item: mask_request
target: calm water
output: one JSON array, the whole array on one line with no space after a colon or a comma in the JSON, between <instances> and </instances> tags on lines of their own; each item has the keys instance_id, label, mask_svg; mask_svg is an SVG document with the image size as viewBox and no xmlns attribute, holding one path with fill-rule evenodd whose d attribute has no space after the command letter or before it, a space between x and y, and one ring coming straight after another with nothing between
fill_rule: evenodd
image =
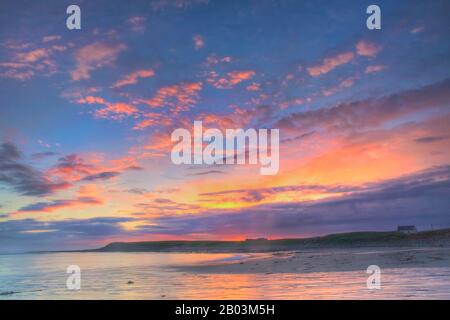
<instances>
[{"instance_id":1,"label":"calm water","mask_svg":"<svg viewBox=\"0 0 450 320\"><path fill-rule=\"evenodd\" d=\"M367 290L366 285L367 275L364 270L360 272L340 272L297 274L245 274L235 275L201 274L177 271L170 266L191 265L197 263L214 263L228 260L252 258L256 255L237 254L144 253L57 253L45 254L0 255L0 299L352 299L407 298L450 299L450 268L383 269L382 278L382 290ZM82 276L81 291L71 291L66 288L66 280L68 276L65 272L68 265L80 265ZM126 283L133 280L132 284Z\"/></svg>"}]
</instances>

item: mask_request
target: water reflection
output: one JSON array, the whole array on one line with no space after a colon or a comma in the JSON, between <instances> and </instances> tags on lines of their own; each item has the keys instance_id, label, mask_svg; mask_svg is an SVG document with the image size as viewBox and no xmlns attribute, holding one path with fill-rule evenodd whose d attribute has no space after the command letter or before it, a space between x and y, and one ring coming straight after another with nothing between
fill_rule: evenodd
<instances>
[{"instance_id":1,"label":"water reflection","mask_svg":"<svg viewBox=\"0 0 450 320\"><path fill-rule=\"evenodd\" d=\"M169 266L189 265L198 263L207 264L230 260L252 258L256 255L153 253L56 253L58 254L0 255L0 299L381 299L434 298L441 299L450 299L450 268L383 269L382 290L367 290L366 285L367 274L363 271L296 274L292 273L274 274L199 274L180 271ZM66 267L72 264L80 265L82 272L82 289L78 291L66 290Z\"/></svg>"}]
</instances>

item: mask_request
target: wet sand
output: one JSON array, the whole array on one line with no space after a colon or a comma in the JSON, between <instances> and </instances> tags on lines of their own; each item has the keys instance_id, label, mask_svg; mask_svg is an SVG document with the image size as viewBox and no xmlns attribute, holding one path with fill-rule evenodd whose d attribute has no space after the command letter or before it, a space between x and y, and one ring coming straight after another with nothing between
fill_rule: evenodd
<instances>
[{"instance_id":1,"label":"wet sand","mask_svg":"<svg viewBox=\"0 0 450 320\"><path fill-rule=\"evenodd\" d=\"M272 253L261 258L245 260L238 262L215 263L204 265L193 265L181 268L185 271L200 273L250 274L291 273L330 272L365 270L371 265L376 265L382 268L413 268L426 267L430 268L439 267L450 267L450 247L435 247L431 248L382 248L334 249L322 249L299 251Z\"/></svg>"}]
</instances>

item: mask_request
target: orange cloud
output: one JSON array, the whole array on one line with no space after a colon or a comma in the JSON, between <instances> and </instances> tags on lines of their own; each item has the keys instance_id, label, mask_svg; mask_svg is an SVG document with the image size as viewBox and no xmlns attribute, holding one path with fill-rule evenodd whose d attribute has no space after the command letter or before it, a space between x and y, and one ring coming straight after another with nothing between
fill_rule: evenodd
<instances>
[{"instance_id":1,"label":"orange cloud","mask_svg":"<svg viewBox=\"0 0 450 320\"><path fill-rule=\"evenodd\" d=\"M325 58L320 64L307 68L307 70L310 75L310 76L317 77L323 74L326 74L339 66L349 63L354 57L354 53L352 52L345 52L332 57Z\"/></svg>"},{"instance_id":2,"label":"orange cloud","mask_svg":"<svg viewBox=\"0 0 450 320\"><path fill-rule=\"evenodd\" d=\"M336 86L322 90L323 95L326 96L330 96L339 92L345 89L346 88L352 87L356 79L354 77L350 77L343 80Z\"/></svg>"},{"instance_id":3,"label":"orange cloud","mask_svg":"<svg viewBox=\"0 0 450 320\"><path fill-rule=\"evenodd\" d=\"M290 106L295 106L300 105L306 102L305 101L305 100L301 98L294 98L287 100L280 103L279 105L281 109L285 109L289 107Z\"/></svg>"},{"instance_id":4,"label":"orange cloud","mask_svg":"<svg viewBox=\"0 0 450 320\"><path fill-rule=\"evenodd\" d=\"M135 130L142 130L148 127L158 124L158 123L157 119L156 119L149 118L142 120L137 123L133 128Z\"/></svg>"},{"instance_id":5,"label":"orange cloud","mask_svg":"<svg viewBox=\"0 0 450 320\"><path fill-rule=\"evenodd\" d=\"M197 50L201 49L204 45L205 44L204 41L203 37L200 35L194 35L193 38L194 46L196 50Z\"/></svg>"},{"instance_id":6,"label":"orange cloud","mask_svg":"<svg viewBox=\"0 0 450 320\"><path fill-rule=\"evenodd\" d=\"M28 52L22 53L17 54L18 59L23 62L25 63L29 62L28 63L36 62L38 60L48 57L49 53L45 49L41 48L40 49L36 49Z\"/></svg>"},{"instance_id":7,"label":"orange cloud","mask_svg":"<svg viewBox=\"0 0 450 320\"><path fill-rule=\"evenodd\" d=\"M365 70L365 74L376 73L381 71L385 69L386 67L383 65L369 65L371 66L367 66Z\"/></svg>"},{"instance_id":8,"label":"orange cloud","mask_svg":"<svg viewBox=\"0 0 450 320\"><path fill-rule=\"evenodd\" d=\"M169 117L164 114L160 113L146 112L148 113L143 114L144 119L138 122L133 128L135 130L142 130L148 127L150 127L156 125L161 126L161 125L165 126L169 126L172 122L172 118Z\"/></svg>"},{"instance_id":9,"label":"orange cloud","mask_svg":"<svg viewBox=\"0 0 450 320\"><path fill-rule=\"evenodd\" d=\"M123 44L119 44L93 43L94 44L87 45L79 49L75 54L76 68L70 72L73 80L77 81L90 78L90 74L93 70L107 66L113 64L116 60L120 52L124 50L127 47Z\"/></svg>"},{"instance_id":10,"label":"orange cloud","mask_svg":"<svg viewBox=\"0 0 450 320\"><path fill-rule=\"evenodd\" d=\"M371 58L375 57L382 49L382 47L372 42L361 40L356 45L357 54L363 56Z\"/></svg>"},{"instance_id":11,"label":"orange cloud","mask_svg":"<svg viewBox=\"0 0 450 320\"><path fill-rule=\"evenodd\" d=\"M77 100L78 103L83 104L107 104L106 100L101 97L92 96L88 96L85 98L81 98Z\"/></svg>"},{"instance_id":12,"label":"orange cloud","mask_svg":"<svg viewBox=\"0 0 450 320\"><path fill-rule=\"evenodd\" d=\"M128 85L137 83L139 78L147 78L152 77L156 74L153 70L149 69L145 70L139 70L135 71L130 74L127 75L112 85L112 88L119 88Z\"/></svg>"},{"instance_id":13,"label":"orange cloud","mask_svg":"<svg viewBox=\"0 0 450 320\"><path fill-rule=\"evenodd\" d=\"M54 53L65 51L67 46L59 45L54 45L47 47L42 47L30 50L30 47L34 46L30 43L19 45L6 45L7 48L14 51L12 55L12 61L4 62L0 63L0 68L5 69L4 71L0 71L0 77L10 78L22 81L27 80L38 74L43 74L50 75L55 73L57 69L57 65L53 58Z\"/></svg>"},{"instance_id":14,"label":"orange cloud","mask_svg":"<svg viewBox=\"0 0 450 320\"><path fill-rule=\"evenodd\" d=\"M234 71L228 72L226 77L218 78L218 74L214 72L210 72L210 77L206 81L216 88L221 89L231 89L236 85L244 81L252 78L257 72L250 70L246 71Z\"/></svg>"},{"instance_id":15,"label":"orange cloud","mask_svg":"<svg viewBox=\"0 0 450 320\"><path fill-rule=\"evenodd\" d=\"M103 118L108 119L119 120L126 116L130 116L138 112L138 109L132 105L125 103L119 102L121 103L111 103L109 104L104 108L96 110L94 114L96 118Z\"/></svg>"},{"instance_id":16,"label":"orange cloud","mask_svg":"<svg viewBox=\"0 0 450 320\"><path fill-rule=\"evenodd\" d=\"M72 154L58 159L58 163L53 167L47 171L46 176L54 178L56 177L64 180L65 181L77 181L83 177L87 175L92 174L98 171L97 166L91 161L87 161L78 155Z\"/></svg>"},{"instance_id":17,"label":"orange cloud","mask_svg":"<svg viewBox=\"0 0 450 320\"><path fill-rule=\"evenodd\" d=\"M84 185L88 184L92 186L95 183L114 179L125 172L143 170L136 158L128 155L113 159L105 160L103 154L95 153L90 153L82 156L76 154L72 154L59 158L57 163L52 167L46 171L45 176L48 180L53 179L51 180L70 182L71 184L80 183ZM79 190L81 192L81 185ZM86 193L81 194L85 195Z\"/></svg>"},{"instance_id":18,"label":"orange cloud","mask_svg":"<svg viewBox=\"0 0 450 320\"><path fill-rule=\"evenodd\" d=\"M193 82L189 83L183 83L170 86L163 87L159 89L155 95L151 99L139 101L151 107L155 108L160 107L166 107L170 108L172 112L177 113L181 111L187 111L191 107L197 103L198 95L202 88L202 82Z\"/></svg>"},{"instance_id":19,"label":"orange cloud","mask_svg":"<svg viewBox=\"0 0 450 320\"><path fill-rule=\"evenodd\" d=\"M260 84L256 83L253 83L245 88L249 91L259 91L260 89Z\"/></svg>"},{"instance_id":20,"label":"orange cloud","mask_svg":"<svg viewBox=\"0 0 450 320\"><path fill-rule=\"evenodd\" d=\"M120 120L127 116L131 116L136 114L140 111L136 107L130 104L122 102L115 103L111 103L105 100L104 98L96 96L87 96L87 97L76 100L77 103L82 104L98 104L106 106L100 109L95 110L94 115L95 117L116 120Z\"/></svg>"}]
</instances>

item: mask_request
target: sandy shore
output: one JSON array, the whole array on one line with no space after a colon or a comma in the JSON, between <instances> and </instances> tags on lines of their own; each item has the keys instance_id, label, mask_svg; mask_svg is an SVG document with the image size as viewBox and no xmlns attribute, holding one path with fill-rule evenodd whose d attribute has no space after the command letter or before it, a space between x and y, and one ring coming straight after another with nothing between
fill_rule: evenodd
<instances>
[{"instance_id":1,"label":"sandy shore","mask_svg":"<svg viewBox=\"0 0 450 320\"><path fill-rule=\"evenodd\" d=\"M221 263L206 265L198 265L181 268L185 271L204 273L228 273L232 274L247 273L263 273L267 274L276 273L297 273L320 272L347 271L364 270L370 265L377 265L381 268L406 268L429 267L450 267L450 247L439 248L434 247L432 248L385 248L337 249L329 249L272 253L258 259L250 259L242 261L229 263Z\"/></svg>"}]
</instances>

